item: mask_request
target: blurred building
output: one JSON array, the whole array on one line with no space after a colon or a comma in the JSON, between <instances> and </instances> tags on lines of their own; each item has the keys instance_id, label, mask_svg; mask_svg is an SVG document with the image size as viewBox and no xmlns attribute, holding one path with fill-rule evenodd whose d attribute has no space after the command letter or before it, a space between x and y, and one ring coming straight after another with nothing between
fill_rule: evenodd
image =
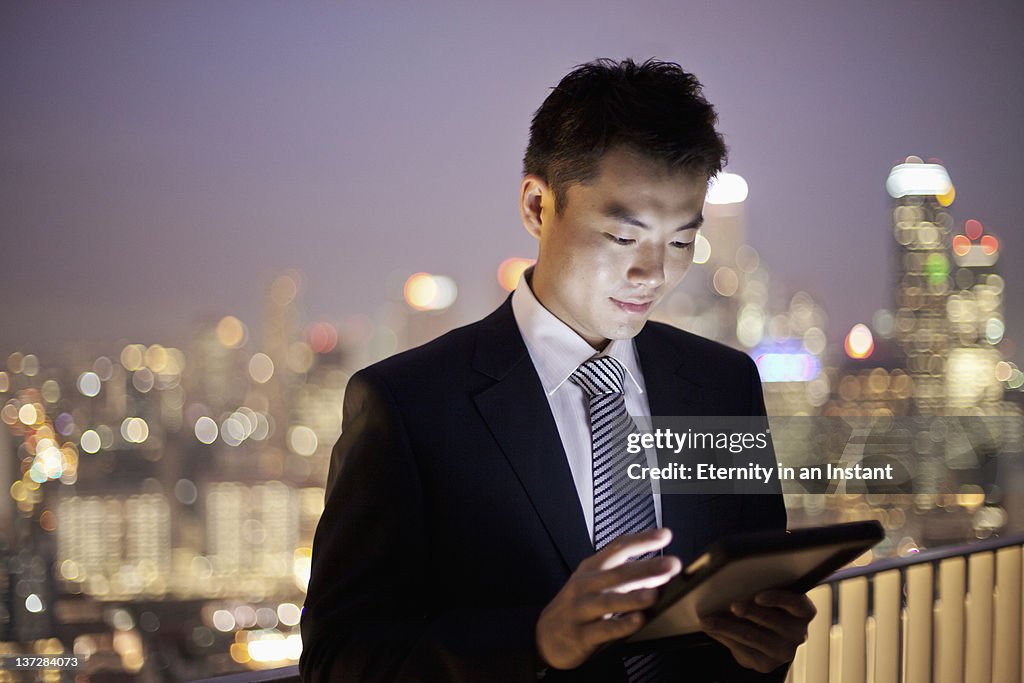
<instances>
[{"instance_id":1,"label":"blurred building","mask_svg":"<svg viewBox=\"0 0 1024 683\"><path fill-rule=\"evenodd\" d=\"M940 414L946 407L947 365L953 340L953 329L947 314L947 302L952 291L950 253L953 218L945 208L951 203L954 190L946 169L938 163L923 163L919 157L908 157L906 162L892 168L886 183L886 189L895 202L893 210L893 232L895 243L895 335L913 386L913 401L915 412L923 414Z\"/></svg>"},{"instance_id":2,"label":"blurred building","mask_svg":"<svg viewBox=\"0 0 1024 683\"><path fill-rule=\"evenodd\" d=\"M971 219L964 223L964 229L951 238L951 249L955 270L953 275L954 289L947 303L948 318L952 327L953 341L947 366L946 394L951 410L979 406L984 414L998 414L998 403L1002 401L1004 381L1009 379L1009 366L1004 361L1000 348L1005 329L1003 310L1004 282L997 269L1000 253L998 237L986 232L979 221Z\"/></svg>"},{"instance_id":3,"label":"blurred building","mask_svg":"<svg viewBox=\"0 0 1024 683\"><path fill-rule=\"evenodd\" d=\"M258 669L295 662L301 647L297 625L308 579L313 534L321 513L331 450L340 432L346 383L357 369L445 332L454 324L457 288L452 278L420 272L396 283L390 302L373 313L303 325L301 275L290 271L276 275L266 292L262 335L231 314L199 322L184 349L132 342L94 354L81 348L47 368L33 354L11 353L0 373L0 413L5 429L0 442L0 469L7 492L0 503L0 646L83 654L112 676L187 680L243 668ZM997 270L1000 248L997 237L974 220L957 229L948 209L953 189L942 166L911 158L892 170L895 311L881 311L869 325L855 325L843 346L828 343L826 310L806 292L785 289L746 241L746 183L735 174L722 174L709 192L704 225L695 239L693 270L656 311L655 318L738 348L757 362L769 415L807 418L775 442L781 461L820 437L811 416L972 414L1017 416L1001 436L1002 444L1024 442L1019 391L1003 402L1003 389L1024 387L1024 372L1004 359L1003 281ZM921 545L980 537L1008 528L1007 511L1024 518L1024 505L978 486L946 496L918 497L912 505L878 496L787 495L791 524L813 524L876 517L890 532L878 554L913 552ZM509 292L532 259L509 259L499 270L500 287ZM935 481L947 470L942 447L923 456L936 462ZM998 481L1024 481L1024 472L1003 469Z\"/></svg>"}]
</instances>

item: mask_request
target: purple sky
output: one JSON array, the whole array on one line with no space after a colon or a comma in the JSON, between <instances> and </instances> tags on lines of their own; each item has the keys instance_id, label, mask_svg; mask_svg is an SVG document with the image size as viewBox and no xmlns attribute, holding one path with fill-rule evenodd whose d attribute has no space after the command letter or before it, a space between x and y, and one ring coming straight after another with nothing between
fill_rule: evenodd
<instances>
[{"instance_id":1,"label":"purple sky","mask_svg":"<svg viewBox=\"0 0 1024 683\"><path fill-rule=\"evenodd\" d=\"M670 59L699 75L720 115L733 169L749 181L749 238L775 277L820 299L830 314L830 341L890 302L891 210L883 185L889 168L910 153L945 162L958 192L952 211L958 224L975 217L1002 239L1009 337L1024 344L1024 245L1020 229L1024 163L1024 5L1018 2L644 2L586 3L570 0L556 3L422 3L136 2L77 3L6 2L0 10L0 357L14 350L43 352L77 339L181 343L196 317L232 313L258 326L264 289L273 273L288 266L306 273L309 316L328 319L376 309L384 300L387 274L425 271L454 275L462 286L456 317L465 322L487 313L495 298L495 266L508 255L533 256L536 246L521 227L516 206L521 159L532 113L552 86L575 64L601 56Z\"/></svg>"}]
</instances>

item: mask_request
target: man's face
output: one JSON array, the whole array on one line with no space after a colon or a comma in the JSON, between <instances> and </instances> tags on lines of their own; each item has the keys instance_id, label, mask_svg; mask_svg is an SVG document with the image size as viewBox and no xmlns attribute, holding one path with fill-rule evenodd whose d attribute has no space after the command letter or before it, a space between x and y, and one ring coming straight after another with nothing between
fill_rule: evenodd
<instances>
[{"instance_id":1,"label":"man's face","mask_svg":"<svg viewBox=\"0 0 1024 683\"><path fill-rule=\"evenodd\" d=\"M670 172L661 164L622 146L611 149L599 162L597 178L585 184L574 183L567 189L567 201L561 216L555 215L554 196L549 186L534 175L523 180L520 205L525 227L541 241L531 284L538 301L598 350L604 347L610 339L630 339L641 331L656 304L678 284L692 263L696 233L702 221L702 209L708 181L702 175Z\"/></svg>"}]
</instances>

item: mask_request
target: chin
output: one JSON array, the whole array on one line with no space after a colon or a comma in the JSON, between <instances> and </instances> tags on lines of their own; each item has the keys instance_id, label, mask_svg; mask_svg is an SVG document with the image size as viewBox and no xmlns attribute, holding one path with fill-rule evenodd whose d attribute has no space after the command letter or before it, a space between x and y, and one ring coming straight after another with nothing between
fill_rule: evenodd
<instances>
[{"instance_id":1,"label":"chin","mask_svg":"<svg viewBox=\"0 0 1024 683\"><path fill-rule=\"evenodd\" d=\"M626 340L631 339L637 335L643 329L645 321L620 326L606 332L605 337L610 340Z\"/></svg>"}]
</instances>

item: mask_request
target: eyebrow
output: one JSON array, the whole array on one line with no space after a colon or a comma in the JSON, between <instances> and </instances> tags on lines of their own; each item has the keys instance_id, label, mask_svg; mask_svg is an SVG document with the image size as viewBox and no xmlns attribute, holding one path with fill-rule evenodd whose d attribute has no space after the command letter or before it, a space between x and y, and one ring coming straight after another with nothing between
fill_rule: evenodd
<instances>
[{"instance_id":1,"label":"eyebrow","mask_svg":"<svg viewBox=\"0 0 1024 683\"><path fill-rule=\"evenodd\" d=\"M627 208L617 203L611 203L604 208L603 213L606 216L631 225L644 229L650 229L648 225L633 216ZM691 229L700 228L704 221L704 217L702 213L695 218L695 219L684 225L676 229L676 232Z\"/></svg>"}]
</instances>

